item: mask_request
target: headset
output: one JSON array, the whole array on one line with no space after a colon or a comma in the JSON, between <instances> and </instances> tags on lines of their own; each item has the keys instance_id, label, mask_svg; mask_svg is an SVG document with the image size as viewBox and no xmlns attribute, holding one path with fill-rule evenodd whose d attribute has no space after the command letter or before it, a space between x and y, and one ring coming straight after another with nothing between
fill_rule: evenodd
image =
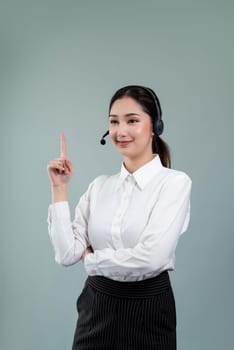
<instances>
[{"instance_id":1,"label":"headset","mask_svg":"<svg viewBox=\"0 0 234 350\"><path fill-rule=\"evenodd\" d=\"M164 129L164 124L162 118L162 112L159 100L157 96L153 90L147 87L136 85L130 85L123 88L140 88L146 91L148 94L154 101L155 106L156 110L156 116L157 117L153 118L153 129L154 133L158 136L162 134ZM101 145L105 145L106 143L105 137L109 134L109 129L102 137L100 141Z\"/></svg>"}]
</instances>

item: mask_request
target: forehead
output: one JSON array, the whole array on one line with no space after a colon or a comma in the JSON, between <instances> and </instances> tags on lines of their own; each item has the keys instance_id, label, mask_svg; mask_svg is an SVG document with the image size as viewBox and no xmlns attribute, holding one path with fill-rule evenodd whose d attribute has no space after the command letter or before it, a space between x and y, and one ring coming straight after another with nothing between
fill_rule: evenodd
<instances>
[{"instance_id":1,"label":"forehead","mask_svg":"<svg viewBox=\"0 0 234 350\"><path fill-rule=\"evenodd\" d=\"M142 114L144 113L143 110L142 106L135 100L132 98L127 96L120 99L117 99L113 104L110 110L110 114L113 114L118 115L130 113L139 112Z\"/></svg>"}]
</instances>

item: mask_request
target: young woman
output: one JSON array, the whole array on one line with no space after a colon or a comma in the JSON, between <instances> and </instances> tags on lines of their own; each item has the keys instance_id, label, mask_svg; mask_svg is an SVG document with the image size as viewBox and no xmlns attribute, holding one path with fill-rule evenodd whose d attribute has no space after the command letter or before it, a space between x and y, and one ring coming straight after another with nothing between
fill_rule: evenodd
<instances>
[{"instance_id":1,"label":"young woman","mask_svg":"<svg viewBox=\"0 0 234 350\"><path fill-rule=\"evenodd\" d=\"M100 142L105 143L104 137L109 135L115 148L124 157L119 174L109 176L105 175L95 178L80 199L75 211L75 219L71 221L67 197L67 186L73 171L72 162L67 158L65 138L61 135L61 157L49 162L48 169L52 191L52 203L49 207L48 221L50 238L54 247L56 262L65 265L71 265L81 260L85 266L88 276L81 294L77 301L78 318L72 350L152 350L176 350L176 313L174 296L169 277L168 270L174 270L175 252L179 237L186 231L189 222L190 210L191 179L186 173L170 168L170 159L169 148L159 135L163 132L162 114L159 100L153 90L142 86L126 86L117 91L111 99L109 109L109 129Z\"/></svg>"}]
</instances>

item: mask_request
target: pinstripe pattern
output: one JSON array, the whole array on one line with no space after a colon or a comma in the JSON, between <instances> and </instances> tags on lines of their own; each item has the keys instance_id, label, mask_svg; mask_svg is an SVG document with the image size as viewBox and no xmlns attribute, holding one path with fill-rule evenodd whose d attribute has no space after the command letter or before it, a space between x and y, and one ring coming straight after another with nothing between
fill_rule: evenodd
<instances>
[{"instance_id":1,"label":"pinstripe pattern","mask_svg":"<svg viewBox=\"0 0 234 350\"><path fill-rule=\"evenodd\" d=\"M147 280L136 282L124 282L114 281L101 276L88 277L83 290L77 301L77 308L79 315L72 350L162 350L176 350L176 314L174 297L169 278L168 273L165 272L158 276Z\"/></svg>"}]
</instances>

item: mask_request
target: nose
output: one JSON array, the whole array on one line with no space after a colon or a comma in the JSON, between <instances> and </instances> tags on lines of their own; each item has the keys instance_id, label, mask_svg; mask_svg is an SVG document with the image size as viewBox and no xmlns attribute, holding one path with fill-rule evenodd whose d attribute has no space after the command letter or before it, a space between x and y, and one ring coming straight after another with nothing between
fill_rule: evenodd
<instances>
[{"instance_id":1,"label":"nose","mask_svg":"<svg viewBox=\"0 0 234 350\"><path fill-rule=\"evenodd\" d=\"M117 136L119 137L123 137L127 135L127 127L126 123L119 123L117 130Z\"/></svg>"}]
</instances>

